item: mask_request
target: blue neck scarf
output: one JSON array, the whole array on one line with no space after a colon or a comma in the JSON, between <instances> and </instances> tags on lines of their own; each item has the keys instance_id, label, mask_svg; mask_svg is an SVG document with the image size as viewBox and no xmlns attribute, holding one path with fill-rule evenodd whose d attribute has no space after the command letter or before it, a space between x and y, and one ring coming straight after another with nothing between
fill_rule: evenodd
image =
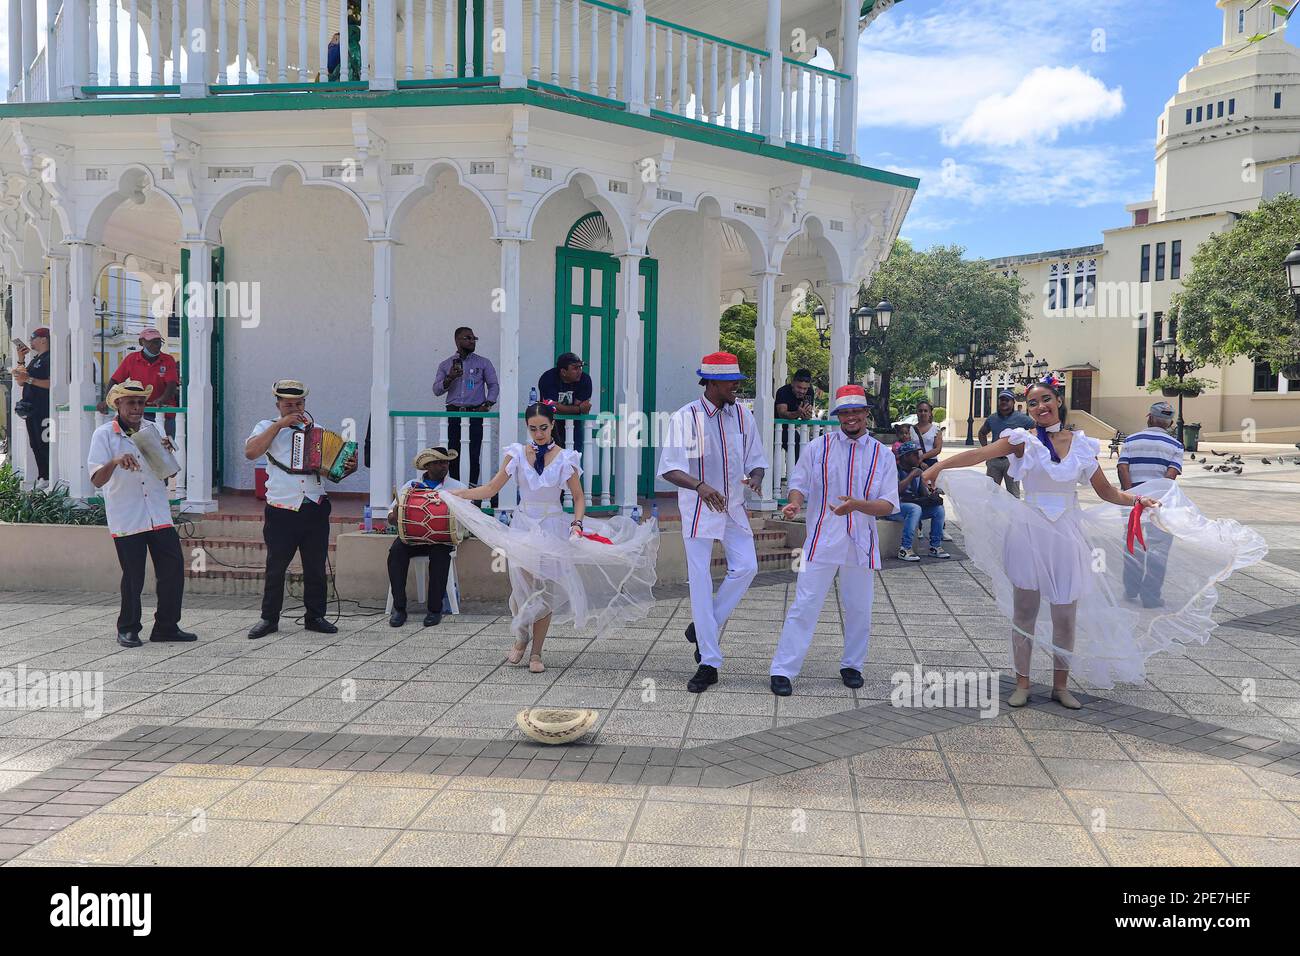
<instances>
[{"instance_id":1,"label":"blue neck scarf","mask_svg":"<svg viewBox=\"0 0 1300 956\"><path fill-rule=\"evenodd\" d=\"M1059 423L1049 429L1040 425L1036 427L1037 437L1048 450L1052 461L1058 463L1061 461L1060 457L1053 444L1050 437L1050 432L1055 432L1060 431L1061 426Z\"/></svg>"},{"instance_id":2,"label":"blue neck scarf","mask_svg":"<svg viewBox=\"0 0 1300 956\"><path fill-rule=\"evenodd\" d=\"M554 442L550 442L545 446L541 446L534 443L533 447L535 451L534 466L536 472L539 476L543 474L545 467L545 460L548 453L554 446Z\"/></svg>"}]
</instances>

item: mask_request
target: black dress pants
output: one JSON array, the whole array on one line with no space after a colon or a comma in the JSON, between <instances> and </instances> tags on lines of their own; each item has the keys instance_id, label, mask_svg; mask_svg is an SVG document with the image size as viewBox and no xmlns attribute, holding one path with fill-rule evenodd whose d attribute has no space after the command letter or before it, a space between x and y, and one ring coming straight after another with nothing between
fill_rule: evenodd
<instances>
[{"instance_id":1,"label":"black dress pants","mask_svg":"<svg viewBox=\"0 0 1300 956\"><path fill-rule=\"evenodd\" d=\"M318 504L304 498L298 512L266 505L263 535L268 550L261 618L276 623L282 611L286 573L295 553L300 553L304 578L304 603L307 617L324 617L326 612L327 586L326 576L331 506L328 497L322 497Z\"/></svg>"},{"instance_id":2,"label":"black dress pants","mask_svg":"<svg viewBox=\"0 0 1300 956\"><path fill-rule=\"evenodd\" d=\"M387 564L394 610L405 611L407 607L406 589L410 560L416 557L428 557L430 561L426 603L429 613L441 613L448 582L452 550L451 546L433 544L411 545L396 538L390 547Z\"/></svg>"},{"instance_id":3,"label":"black dress pants","mask_svg":"<svg viewBox=\"0 0 1300 956\"><path fill-rule=\"evenodd\" d=\"M120 612L116 627L119 633L128 632L138 635L141 630L141 597L146 571L146 554L152 559L156 578L157 607L153 630L155 635L171 635L177 632L181 614L184 584L184 562L179 536L175 528L165 528L115 538L114 542L122 571Z\"/></svg>"},{"instance_id":4,"label":"black dress pants","mask_svg":"<svg viewBox=\"0 0 1300 956\"><path fill-rule=\"evenodd\" d=\"M467 483L472 486L478 485L480 480L480 454L483 435L484 421L482 417L468 418L470 467ZM448 449L458 452L458 457L449 463L449 475L461 481L461 461L459 456L461 437L462 417L450 417L448 421ZM474 410L465 406L449 406L447 408L448 412Z\"/></svg>"},{"instance_id":5,"label":"black dress pants","mask_svg":"<svg viewBox=\"0 0 1300 956\"><path fill-rule=\"evenodd\" d=\"M25 423L31 449L37 465L38 479L49 480L49 461L50 447L46 435L46 424L49 417L49 411L41 413L34 412L25 419Z\"/></svg>"}]
</instances>

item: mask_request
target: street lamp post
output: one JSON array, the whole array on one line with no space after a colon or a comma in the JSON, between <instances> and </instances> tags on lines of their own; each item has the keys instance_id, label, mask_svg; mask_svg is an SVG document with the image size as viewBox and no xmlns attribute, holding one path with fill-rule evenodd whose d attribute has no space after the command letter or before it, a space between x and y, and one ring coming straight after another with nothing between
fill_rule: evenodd
<instances>
[{"instance_id":1,"label":"street lamp post","mask_svg":"<svg viewBox=\"0 0 1300 956\"><path fill-rule=\"evenodd\" d=\"M1289 290L1294 307L1297 325L1300 325L1300 243L1297 243L1293 249L1287 256L1283 263L1286 271ZM1290 382L1300 381L1300 354L1296 354L1278 372Z\"/></svg>"},{"instance_id":2,"label":"street lamp post","mask_svg":"<svg viewBox=\"0 0 1300 956\"><path fill-rule=\"evenodd\" d=\"M864 305L852 310L849 342L848 369L849 383L856 382L856 358L871 350L882 347L891 323L894 307L886 300L881 300L874 309ZM831 322L824 306L820 303L812 312L822 349L830 347ZM837 383L831 383L832 392Z\"/></svg>"},{"instance_id":3,"label":"street lamp post","mask_svg":"<svg viewBox=\"0 0 1300 956\"><path fill-rule=\"evenodd\" d=\"M997 360L997 353L990 348L980 352L976 343L970 343L959 348L956 354L957 362L955 369L960 377L970 379L970 399L968 411L968 425L965 445L971 446L975 445L973 424L974 420L975 388L976 381L992 369Z\"/></svg>"},{"instance_id":4,"label":"street lamp post","mask_svg":"<svg viewBox=\"0 0 1300 956\"><path fill-rule=\"evenodd\" d=\"M1036 361L1033 351L1027 351L1025 355L1016 363L1012 365L1013 377L1017 382L1026 388L1042 380L1051 367L1046 360L1041 358Z\"/></svg>"},{"instance_id":5,"label":"street lamp post","mask_svg":"<svg viewBox=\"0 0 1300 956\"><path fill-rule=\"evenodd\" d=\"M1183 399L1183 381L1186 375L1198 367L1196 363L1186 358L1181 354L1176 339L1168 338L1155 342L1154 349L1157 365L1157 374L1176 375L1179 383L1178 396L1177 432L1179 440L1183 441L1184 421Z\"/></svg>"}]
</instances>

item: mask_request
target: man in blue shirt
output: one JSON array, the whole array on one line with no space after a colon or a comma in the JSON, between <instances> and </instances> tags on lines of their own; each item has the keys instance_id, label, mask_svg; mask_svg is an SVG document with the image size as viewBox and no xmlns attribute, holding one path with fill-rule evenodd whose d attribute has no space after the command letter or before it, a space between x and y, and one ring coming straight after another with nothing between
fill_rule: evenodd
<instances>
[{"instance_id":1,"label":"man in blue shirt","mask_svg":"<svg viewBox=\"0 0 1300 956\"><path fill-rule=\"evenodd\" d=\"M1007 388L998 393L996 413L989 416L979 430L978 436L981 446L986 446L990 440L997 441L1006 430L1017 428L1033 430L1035 426L1031 419L1024 413L1017 410L1014 392ZM986 474L997 484L1004 484L1008 492L1019 499L1020 495L1019 482L1009 476L1009 460L1005 455L989 459L986 463Z\"/></svg>"},{"instance_id":2,"label":"man in blue shirt","mask_svg":"<svg viewBox=\"0 0 1300 956\"><path fill-rule=\"evenodd\" d=\"M945 513L942 500L937 493L931 494L925 490L921 476L923 472L920 445L912 441L901 443L897 451L897 468L900 511L877 519L902 522L904 526L897 556L900 561L919 562L921 558L911 550L915 535L922 521L928 519L930 523L929 556L946 561L952 556L942 548Z\"/></svg>"},{"instance_id":3,"label":"man in blue shirt","mask_svg":"<svg viewBox=\"0 0 1300 956\"><path fill-rule=\"evenodd\" d=\"M557 359L555 367L543 373L538 380L538 391L540 399L554 401L558 415L587 415L591 413L594 388L592 379L584 370L586 365L576 353L566 352ZM584 441L584 422L574 422L574 434L571 446L567 440L567 422L557 421L554 426L556 443L582 454Z\"/></svg>"},{"instance_id":4,"label":"man in blue shirt","mask_svg":"<svg viewBox=\"0 0 1300 956\"><path fill-rule=\"evenodd\" d=\"M458 352L438 365L432 390L436 396L447 395L447 412L487 412L497 403L499 396L499 384L496 371L491 361L476 353L477 337L470 327L459 327L454 334ZM480 456L483 432L483 418L476 416L469 420L469 481L472 486L480 484ZM448 447L458 451L461 440L461 417L449 417L448 426ZM457 479L461 478L459 461L454 459L449 473Z\"/></svg>"},{"instance_id":5,"label":"man in blue shirt","mask_svg":"<svg viewBox=\"0 0 1300 956\"><path fill-rule=\"evenodd\" d=\"M390 548L387 564L393 601L393 608L389 622L392 627L401 627L407 620L406 586L410 561L413 557L428 557L430 561L427 594L427 612L423 622L424 627L434 626L440 623L453 549L450 544L409 544L395 537ZM423 449L414 460L415 467L423 472L422 478L409 480L402 488L454 489L466 487L462 482L448 476L449 463L457 458L457 452L438 446ZM390 508L388 519L390 525L395 525L399 517L397 513L398 502L395 498Z\"/></svg>"},{"instance_id":6,"label":"man in blue shirt","mask_svg":"<svg viewBox=\"0 0 1300 956\"><path fill-rule=\"evenodd\" d=\"M1155 479L1175 479L1181 474L1185 447L1169 433L1174 417L1174 409L1168 402L1160 401L1150 405L1146 428L1127 437L1122 445L1117 471L1121 489L1126 490ZM1144 523L1145 551L1136 545L1133 554L1126 554L1123 576L1128 601L1140 601L1145 608L1163 607L1161 592L1173 537L1151 524Z\"/></svg>"}]
</instances>

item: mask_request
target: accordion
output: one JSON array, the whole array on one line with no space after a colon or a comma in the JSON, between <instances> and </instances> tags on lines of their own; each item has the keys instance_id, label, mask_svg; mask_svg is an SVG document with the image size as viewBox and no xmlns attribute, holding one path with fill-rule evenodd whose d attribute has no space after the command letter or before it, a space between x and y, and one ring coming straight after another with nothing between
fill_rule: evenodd
<instances>
[{"instance_id":1,"label":"accordion","mask_svg":"<svg viewBox=\"0 0 1300 956\"><path fill-rule=\"evenodd\" d=\"M345 466L348 460L356 454L357 442L345 440L340 434L315 426L304 429L296 429L292 432L289 461L284 464L271 460L285 471L292 474L318 474L334 482L341 482L345 476Z\"/></svg>"}]
</instances>

